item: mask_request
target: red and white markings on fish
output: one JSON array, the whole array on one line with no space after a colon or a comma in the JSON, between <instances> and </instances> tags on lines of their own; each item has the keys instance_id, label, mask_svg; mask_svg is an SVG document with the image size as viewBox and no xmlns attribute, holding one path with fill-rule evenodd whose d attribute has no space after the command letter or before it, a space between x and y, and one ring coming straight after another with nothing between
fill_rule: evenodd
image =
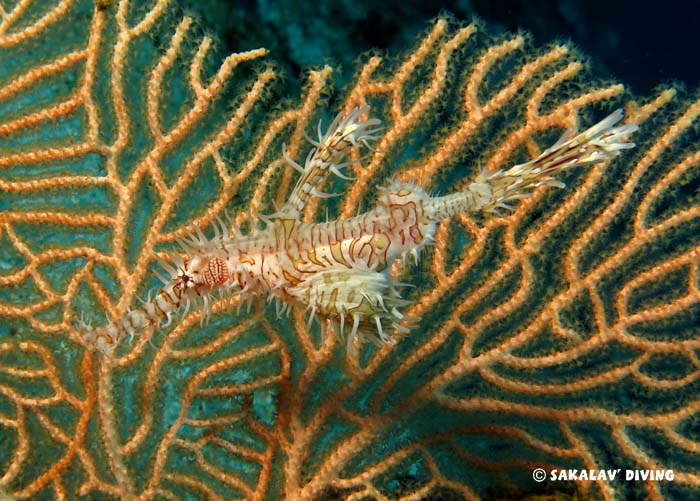
<instances>
[{"instance_id":1,"label":"red and white markings on fish","mask_svg":"<svg viewBox=\"0 0 700 501\"><path fill-rule=\"evenodd\" d=\"M83 323L80 327L83 343L109 356L127 335L130 339L150 325L163 327L169 324L180 310L187 312L191 307L203 308L202 319L209 319L214 294L247 296L262 295L279 300L278 315L297 305L309 311L309 328L315 317L332 323L339 334L347 337L347 350L354 350L355 339L386 343L395 342L396 334L406 334L419 319L406 319L400 309L410 303L402 298L397 288L405 284L397 283L387 270L395 260L412 258L416 263L423 248L431 242L438 222L461 212L494 211L513 208L508 203L530 196L533 189L545 185L564 187L552 175L561 170L605 160L634 145L625 138L637 129L635 124L617 125L624 116L619 109L597 124L577 135L570 129L552 146L531 161L491 173L482 173L462 191L435 198L415 183L393 181L381 189L375 208L354 217L320 223L303 223L300 217L310 198L334 196L319 191L330 173L349 181L343 170L349 163L347 159L351 147L371 147L369 143L379 138L381 122L375 118L361 118L369 113L369 106L338 114L324 134L320 127L303 167L283 153L286 162L301 174L285 205L275 214L260 217L265 223L265 229L254 229L245 235L230 219L228 225L220 219L213 227L214 237L208 238L200 229L180 242L184 255L160 262L168 276L158 274L164 285L155 295L106 325L95 328Z\"/></svg>"}]
</instances>

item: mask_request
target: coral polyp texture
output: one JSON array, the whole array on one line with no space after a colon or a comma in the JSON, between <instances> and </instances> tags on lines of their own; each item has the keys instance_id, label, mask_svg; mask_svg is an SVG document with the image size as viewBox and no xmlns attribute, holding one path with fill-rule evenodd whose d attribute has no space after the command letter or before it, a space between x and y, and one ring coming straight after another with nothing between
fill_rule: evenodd
<instances>
[{"instance_id":1,"label":"coral polyp texture","mask_svg":"<svg viewBox=\"0 0 700 501\"><path fill-rule=\"evenodd\" d=\"M559 493L600 498L691 499L700 492L699 312L700 286L700 152L697 148L700 102L671 87L643 99L591 74L574 50L561 44L537 49L524 35L492 36L480 25L437 19L403 57L365 56L347 88L334 90L331 67L308 71L301 95L284 99L264 48L222 56L192 19L167 2L20 0L0 3L0 497L15 499L471 499ZM243 278L234 294L211 294L200 288L225 285L237 272L214 251L220 243L280 229L320 228L377 211L400 198L421 196L423 210L440 199L427 247L413 236L421 257L372 262L370 255L339 255L355 267L315 274L296 302L288 299L298 285L250 298ZM673 481L580 480L536 483L534 469L618 469L673 470ZM382 294L369 297L355 327L355 311L325 308L320 291L358 282L358 269ZM186 299L159 315L148 293L189 286L194 259L207 259L188 310ZM552 178L532 178L527 167L540 168L570 140L592 146ZM327 150L334 128L359 127L342 149ZM381 330L396 323L396 333Z\"/></svg>"}]
</instances>

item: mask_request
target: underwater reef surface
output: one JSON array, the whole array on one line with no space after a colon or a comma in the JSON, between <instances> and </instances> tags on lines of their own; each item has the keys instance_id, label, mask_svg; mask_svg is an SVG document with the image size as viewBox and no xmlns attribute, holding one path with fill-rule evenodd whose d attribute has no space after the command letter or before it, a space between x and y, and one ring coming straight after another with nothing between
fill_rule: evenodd
<instances>
[{"instance_id":1,"label":"underwater reef surface","mask_svg":"<svg viewBox=\"0 0 700 501\"><path fill-rule=\"evenodd\" d=\"M640 96L588 67L582 55L565 44L538 45L525 33L497 33L478 21L468 25L448 16L425 24L420 36L406 35L387 53L353 52L342 65L358 64L339 74L309 51L280 67L252 42L231 55L182 4L154 1L19 0L0 4L0 496L12 499L155 499L511 499L551 495L614 499L693 499L700 489L699 313L700 287L700 163L697 92L668 86ZM329 181L338 198L313 202L303 217L308 221L347 217L373 205L379 186L394 178L413 179L430 191L462 189L479 174L522 163L548 148L567 128L585 129L619 107L639 129L631 139L638 145L612 160L564 173L565 189L543 187L502 215L458 216L439 225L434 244L415 266L391 268L393 276L416 287L404 290L417 326L394 345L366 345L350 353L332 330L308 322L304 310L281 316L263 297L249 306L218 299L210 322L200 325L201 311L190 311L167 327L149 330L107 357L84 346L80 318L99 326L117 317L158 285L159 258L180 252L176 241L200 226L210 236L215 218L228 214L246 231L285 200L298 175L283 160L282 151L302 163L318 122L367 103L385 126L375 152L353 151L352 181ZM658 473L658 480L624 479L627 470ZM557 475L562 470L586 471L586 478ZM301 70L298 87L285 67ZM598 472L621 470L612 481ZM547 474L544 482L533 475L538 468Z\"/></svg>"}]
</instances>

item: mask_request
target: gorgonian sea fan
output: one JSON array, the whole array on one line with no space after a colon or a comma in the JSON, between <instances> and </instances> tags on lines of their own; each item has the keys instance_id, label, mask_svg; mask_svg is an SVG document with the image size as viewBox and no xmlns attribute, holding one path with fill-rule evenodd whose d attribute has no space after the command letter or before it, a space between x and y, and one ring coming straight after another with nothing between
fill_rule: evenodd
<instances>
[{"instance_id":1,"label":"gorgonian sea fan","mask_svg":"<svg viewBox=\"0 0 700 501\"><path fill-rule=\"evenodd\" d=\"M331 100L332 69L309 71L300 99L274 103L275 75L259 49L217 58L212 41L165 2L20 1L2 4L0 30L0 445L0 493L15 497L323 499L476 498L514 492L579 491L604 497L688 498L698 491L698 272L698 179L697 122L700 105L669 88L643 99L629 95L621 85L595 80L568 46L537 48L522 34L493 38L482 27L438 19L402 59L367 56L349 87ZM431 192L464 190L482 171L487 174L535 159L568 129L583 130L622 106L628 124L638 124L634 149L619 157L563 173L564 191L542 187L501 216L460 215L437 224L433 245L414 268L391 267L393 278L418 285L404 291L405 314L422 320L396 343L346 350L333 330L310 326L301 307L278 319L274 306L255 300L249 310L225 299L212 302L210 323L200 326L201 308L104 355L85 349L77 323L82 314L99 326L117 318L160 283L158 261L182 252L176 241L210 225L227 214L246 232L257 223L256 214L273 214L287 199L298 177L284 156L302 165L317 122L367 106L385 126L372 151L351 147L346 174L356 180L328 179L328 190L343 196L305 205L302 221L347 218L374 205L379 187L412 180ZM592 482L535 484L531 470L541 468L673 468L674 482Z\"/></svg>"}]
</instances>

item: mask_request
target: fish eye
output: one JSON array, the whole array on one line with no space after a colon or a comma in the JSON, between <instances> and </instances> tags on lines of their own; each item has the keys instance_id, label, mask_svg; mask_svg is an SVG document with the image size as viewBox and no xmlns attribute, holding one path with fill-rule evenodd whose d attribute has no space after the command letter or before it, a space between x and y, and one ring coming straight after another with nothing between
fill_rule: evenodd
<instances>
[{"instance_id":1,"label":"fish eye","mask_svg":"<svg viewBox=\"0 0 700 501\"><path fill-rule=\"evenodd\" d=\"M183 274L182 280L186 285L190 279L190 278L186 273L184 276Z\"/></svg>"}]
</instances>

